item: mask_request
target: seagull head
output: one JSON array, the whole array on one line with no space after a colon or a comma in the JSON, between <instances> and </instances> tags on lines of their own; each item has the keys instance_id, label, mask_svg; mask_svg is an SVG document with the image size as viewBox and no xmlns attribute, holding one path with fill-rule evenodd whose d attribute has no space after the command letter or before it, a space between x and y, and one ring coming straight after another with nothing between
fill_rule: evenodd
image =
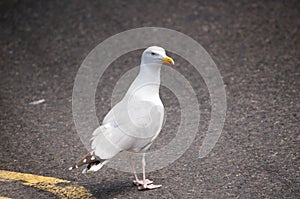
<instances>
[{"instance_id":1,"label":"seagull head","mask_svg":"<svg viewBox=\"0 0 300 199\"><path fill-rule=\"evenodd\" d=\"M142 64L161 64L166 63L172 65L174 64L174 62L172 58L166 55L166 51L161 47L156 46L152 46L150 47L149 47L143 52L142 57Z\"/></svg>"}]
</instances>

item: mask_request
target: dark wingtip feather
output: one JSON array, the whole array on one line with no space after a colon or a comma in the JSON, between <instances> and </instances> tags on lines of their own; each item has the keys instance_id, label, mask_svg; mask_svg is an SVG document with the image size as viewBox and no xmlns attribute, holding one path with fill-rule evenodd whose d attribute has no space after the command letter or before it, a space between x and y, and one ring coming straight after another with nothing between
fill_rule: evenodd
<instances>
[{"instance_id":1,"label":"dark wingtip feather","mask_svg":"<svg viewBox=\"0 0 300 199\"><path fill-rule=\"evenodd\" d=\"M94 164L99 164L100 162L100 161L96 156L94 153L94 151L90 152L86 155L84 156L78 161L73 165L75 166L70 167L69 170L74 170L72 169L80 167L86 164L88 164L87 168L88 167L92 167L90 166Z\"/></svg>"}]
</instances>

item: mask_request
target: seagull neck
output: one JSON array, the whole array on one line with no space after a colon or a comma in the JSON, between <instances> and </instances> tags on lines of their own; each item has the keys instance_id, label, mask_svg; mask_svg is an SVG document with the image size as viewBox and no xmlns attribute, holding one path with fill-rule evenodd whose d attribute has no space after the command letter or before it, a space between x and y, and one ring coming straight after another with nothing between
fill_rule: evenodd
<instances>
[{"instance_id":1,"label":"seagull neck","mask_svg":"<svg viewBox=\"0 0 300 199\"><path fill-rule=\"evenodd\" d=\"M140 73L139 71L138 77L142 84L143 83L149 83L160 84L160 76L161 64L153 64L149 65L149 64L146 65L142 63L140 67Z\"/></svg>"},{"instance_id":2,"label":"seagull neck","mask_svg":"<svg viewBox=\"0 0 300 199\"><path fill-rule=\"evenodd\" d=\"M145 98L150 97L150 98L159 96L160 80L160 73L161 65L157 64L153 64L149 65L141 64L139 73L134 81L131 85L126 95L128 97L132 96L132 94L137 95L137 96L142 95L142 98Z\"/></svg>"}]
</instances>

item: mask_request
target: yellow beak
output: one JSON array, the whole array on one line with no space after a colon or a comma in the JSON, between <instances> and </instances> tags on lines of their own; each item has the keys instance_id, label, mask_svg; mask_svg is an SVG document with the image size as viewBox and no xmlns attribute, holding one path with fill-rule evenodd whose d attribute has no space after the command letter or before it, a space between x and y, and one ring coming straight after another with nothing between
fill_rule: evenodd
<instances>
[{"instance_id":1,"label":"yellow beak","mask_svg":"<svg viewBox=\"0 0 300 199\"><path fill-rule=\"evenodd\" d=\"M174 65L174 62L172 58L167 56L161 59L164 63L166 63L172 65Z\"/></svg>"}]
</instances>

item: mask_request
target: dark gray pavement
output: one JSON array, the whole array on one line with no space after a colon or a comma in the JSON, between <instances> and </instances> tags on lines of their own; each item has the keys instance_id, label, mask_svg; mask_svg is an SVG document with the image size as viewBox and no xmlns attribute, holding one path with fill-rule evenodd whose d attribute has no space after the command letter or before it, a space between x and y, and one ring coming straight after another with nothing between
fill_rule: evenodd
<instances>
[{"instance_id":1,"label":"dark gray pavement","mask_svg":"<svg viewBox=\"0 0 300 199\"><path fill-rule=\"evenodd\" d=\"M0 102L1 110L0 121L1 125L0 142L0 169L4 170L48 176L70 180L72 184L83 186L97 198L300 198L300 164L299 160L300 144L300 64L299 60L300 34L300 1L130 1L31 1L1 1L0 6L1 35L0 42ZM206 158L198 159L198 152L208 127L210 108L209 93L203 80L186 61L174 55L177 61L174 67L190 81L197 94L201 107L201 118L199 131L193 144L181 158L166 168L155 172L149 173L149 177L164 185L161 189L139 193L131 183L132 175L104 167L100 172L86 176L77 171L68 172L67 168L80 156L87 152L77 135L72 116L72 88L77 71L85 56L100 42L113 35L125 30L145 26L156 26L168 28L183 32L196 40L207 50L217 64L226 86L228 111L223 132L213 151ZM109 109L110 97L114 84L123 73L139 63L140 51L126 55L115 61L105 73L99 85L96 99L99 121ZM171 140L179 119L178 101L167 89L162 88L162 96L167 108L167 121L162 133L154 147L159 147ZM22 185L17 182L0 182L0 195L12 198L47 198L55 196L45 191ZM46 102L37 106L29 105L31 101L45 98Z\"/></svg>"}]
</instances>

